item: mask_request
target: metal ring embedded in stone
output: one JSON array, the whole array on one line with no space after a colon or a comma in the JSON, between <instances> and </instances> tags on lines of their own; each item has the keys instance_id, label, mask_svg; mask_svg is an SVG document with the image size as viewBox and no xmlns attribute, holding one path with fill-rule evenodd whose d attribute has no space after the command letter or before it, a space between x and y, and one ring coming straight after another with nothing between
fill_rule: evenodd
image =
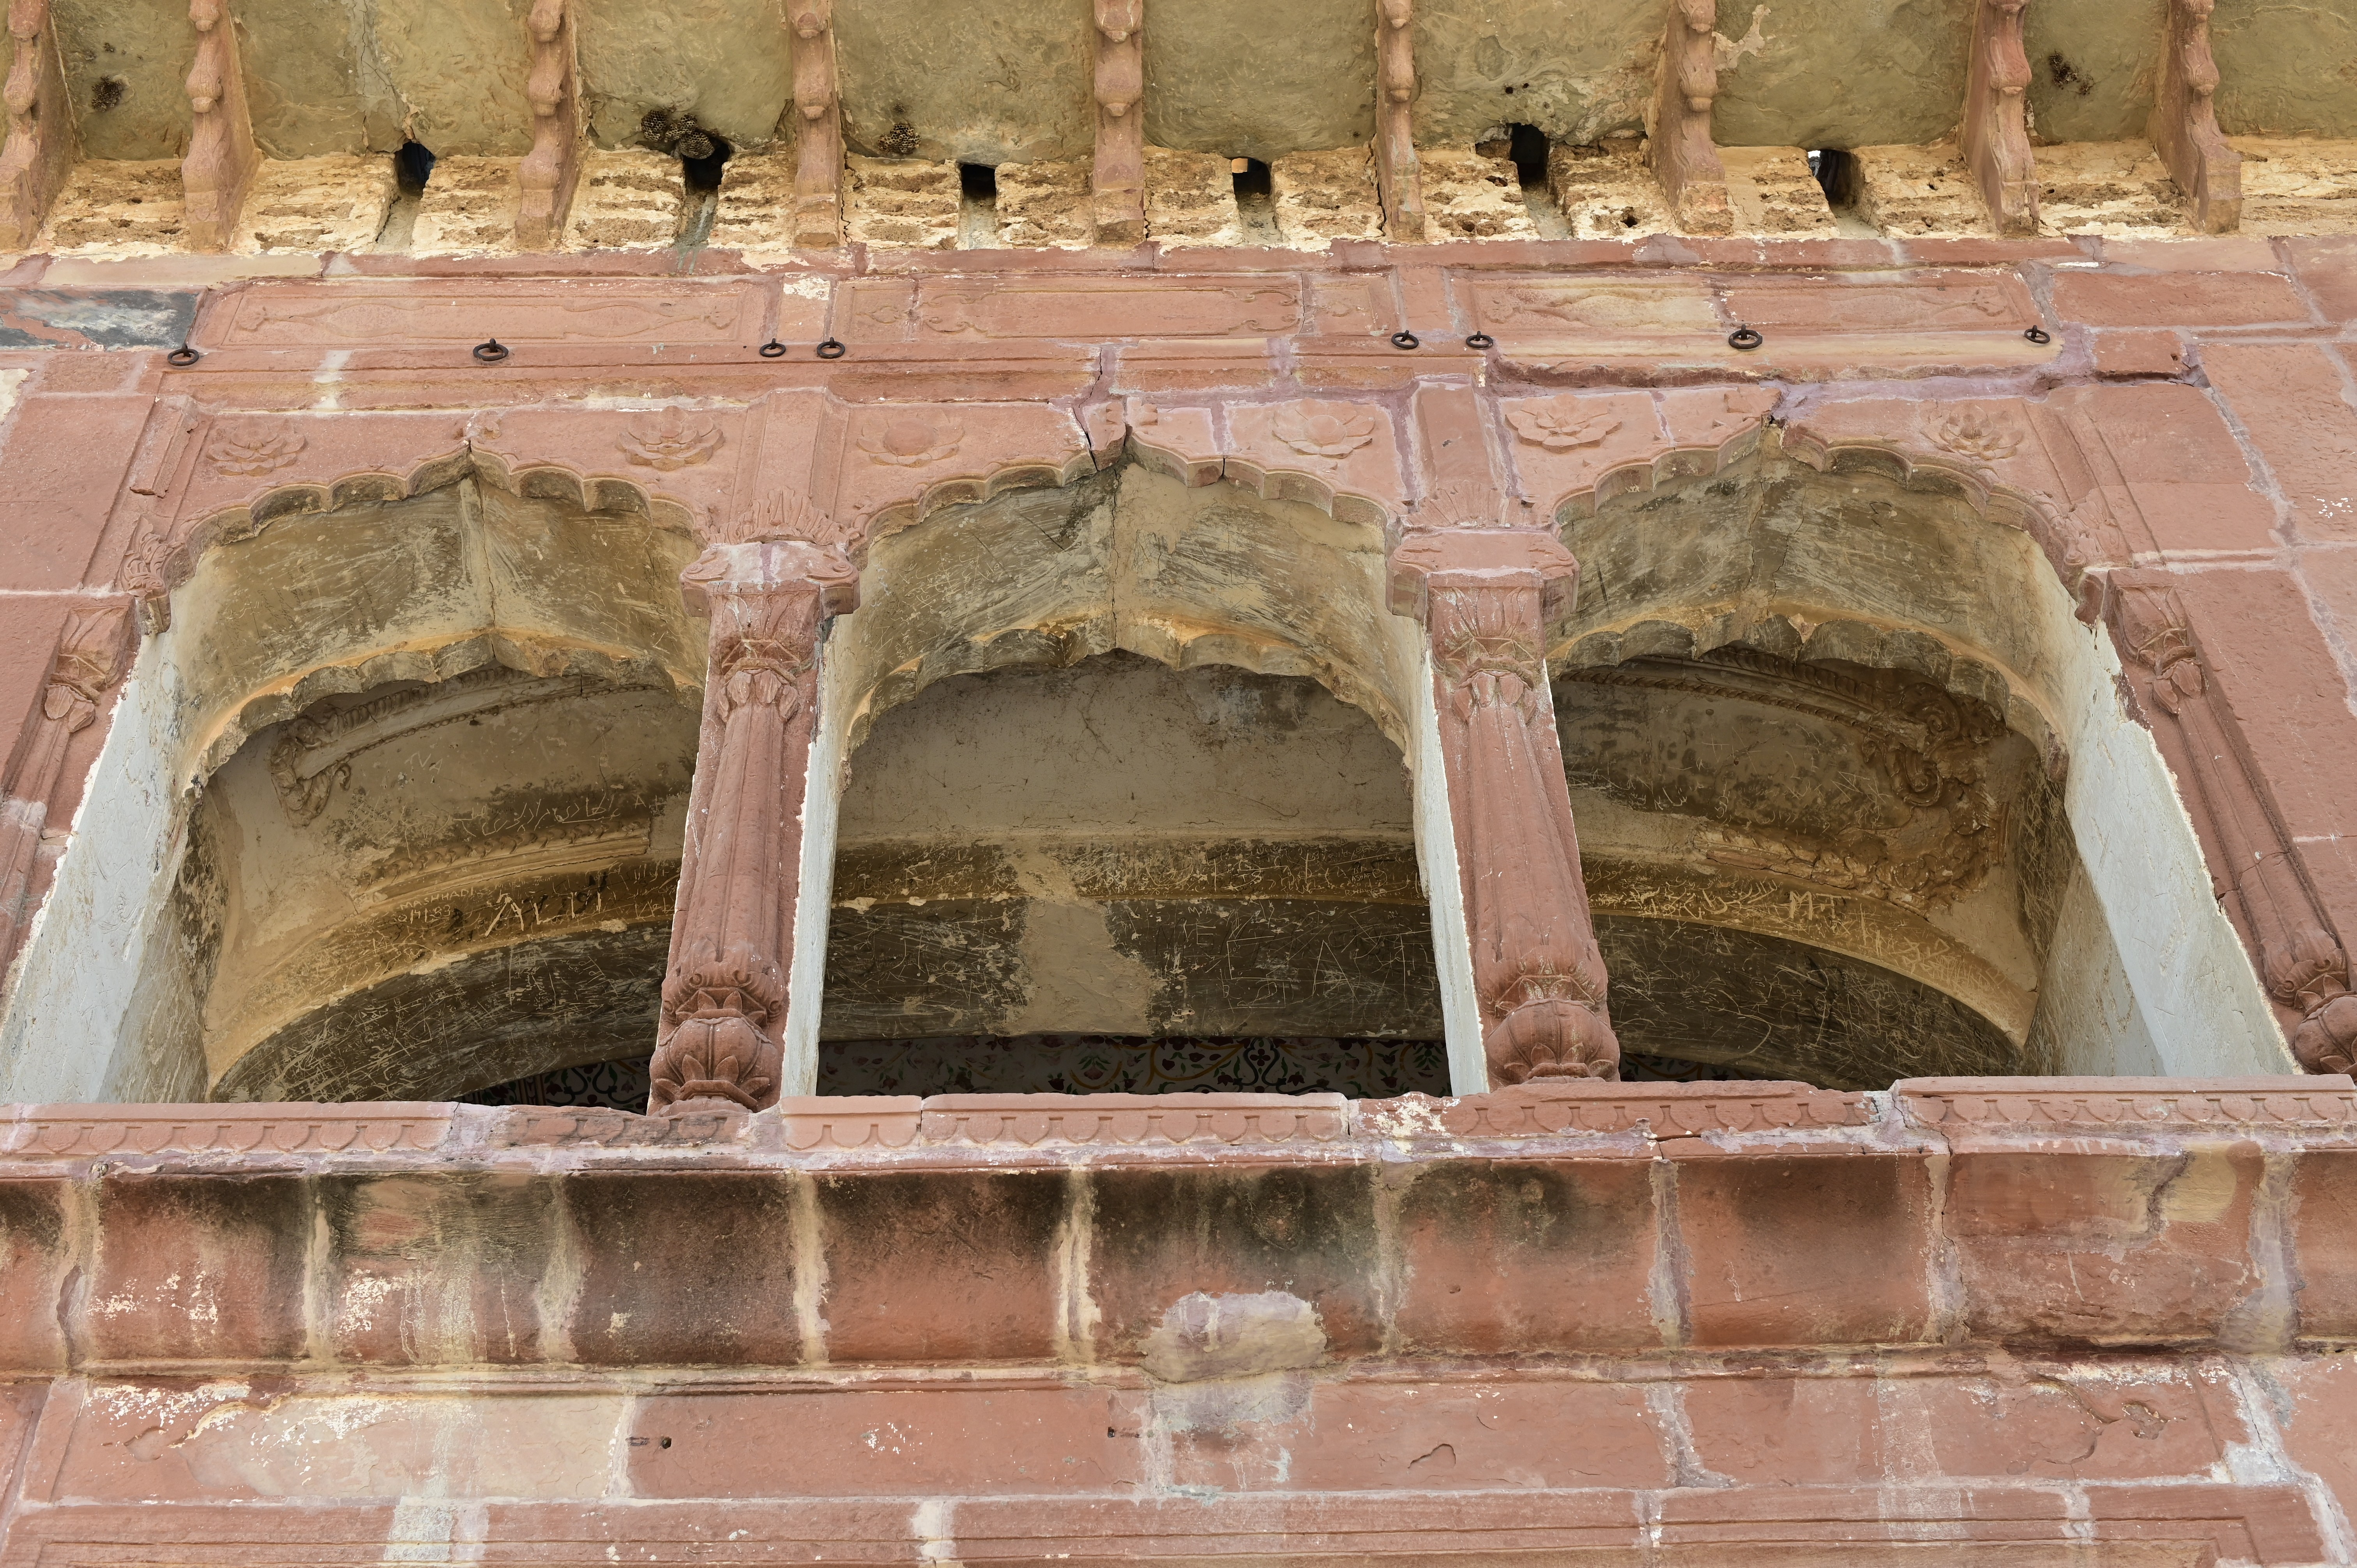
<instances>
[{"instance_id":1,"label":"metal ring embedded in stone","mask_svg":"<svg viewBox=\"0 0 2357 1568\"><path fill-rule=\"evenodd\" d=\"M1729 346L1739 351L1748 351L1758 349L1765 342L1763 335L1748 326L1740 327L1727 337Z\"/></svg>"},{"instance_id":2,"label":"metal ring embedded in stone","mask_svg":"<svg viewBox=\"0 0 2357 1568\"><path fill-rule=\"evenodd\" d=\"M167 363L177 367L186 367L197 363L201 357L200 353L184 343L166 355Z\"/></svg>"},{"instance_id":3,"label":"metal ring embedded in stone","mask_svg":"<svg viewBox=\"0 0 2357 1568\"><path fill-rule=\"evenodd\" d=\"M847 352L846 347L840 341L831 338L817 344L815 350L817 357L825 360L836 360L844 357Z\"/></svg>"},{"instance_id":4,"label":"metal ring embedded in stone","mask_svg":"<svg viewBox=\"0 0 2357 1568\"><path fill-rule=\"evenodd\" d=\"M1465 338L1465 346L1469 349L1476 350L1486 350L1495 346L1495 339L1485 332L1477 331Z\"/></svg>"},{"instance_id":5,"label":"metal ring embedded in stone","mask_svg":"<svg viewBox=\"0 0 2357 1568\"><path fill-rule=\"evenodd\" d=\"M773 338L760 346L757 351L761 358L773 359L782 357L789 351L787 346Z\"/></svg>"},{"instance_id":6,"label":"metal ring embedded in stone","mask_svg":"<svg viewBox=\"0 0 2357 1568\"><path fill-rule=\"evenodd\" d=\"M2025 331L2024 336L2030 343L2043 346L2051 342L2051 335L2040 326L2032 326Z\"/></svg>"},{"instance_id":7,"label":"metal ring embedded in stone","mask_svg":"<svg viewBox=\"0 0 2357 1568\"><path fill-rule=\"evenodd\" d=\"M1393 334L1390 340L1394 347L1405 350L1420 348L1420 339L1411 331L1403 329Z\"/></svg>"},{"instance_id":8,"label":"metal ring embedded in stone","mask_svg":"<svg viewBox=\"0 0 2357 1568\"><path fill-rule=\"evenodd\" d=\"M501 362L510 358L511 350L493 338L473 347L472 353L475 360L487 364Z\"/></svg>"}]
</instances>

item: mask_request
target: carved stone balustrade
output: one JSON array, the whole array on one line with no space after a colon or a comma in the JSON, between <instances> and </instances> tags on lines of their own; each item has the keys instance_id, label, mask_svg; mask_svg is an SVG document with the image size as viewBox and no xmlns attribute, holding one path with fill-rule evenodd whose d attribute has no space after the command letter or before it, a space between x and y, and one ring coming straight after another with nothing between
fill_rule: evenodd
<instances>
[{"instance_id":1,"label":"carved stone balustrade","mask_svg":"<svg viewBox=\"0 0 2357 1568\"><path fill-rule=\"evenodd\" d=\"M1464 529L1411 534L1391 553L1393 608L1423 620L1429 642L1435 699L1487 1063L1493 1082L1521 1083L1536 1078L1617 1078L1620 1051L1606 1006L1606 974L1594 933L1544 660L1547 614L1567 608L1577 577L1577 562L1554 536L1532 530Z\"/></svg>"},{"instance_id":2,"label":"carved stone balustrade","mask_svg":"<svg viewBox=\"0 0 2357 1568\"><path fill-rule=\"evenodd\" d=\"M820 635L826 618L856 607L857 574L840 549L794 540L712 546L682 576L691 607L709 610L712 625L705 712L652 1074L650 1112L673 1114L773 1105L780 1091L787 972L792 940L808 757L815 718Z\"/></svg>"}]
</instances>

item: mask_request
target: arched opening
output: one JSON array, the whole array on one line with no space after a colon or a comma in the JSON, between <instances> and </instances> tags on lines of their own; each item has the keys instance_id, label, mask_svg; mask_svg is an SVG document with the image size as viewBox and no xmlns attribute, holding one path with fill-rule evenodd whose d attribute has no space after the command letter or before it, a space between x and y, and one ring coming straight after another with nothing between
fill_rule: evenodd
<instances>
[{"instance_id":1,"label":"arched opening","mask_svg":"<svg viewBox=\"0 0 2357 1568\"><path fill-rule=\"evenodd\" d=\"M60 895L27 949L1 1049L15 1094L91 1100L402 1100L449 1098L533 1073L573 1069L647 1049L663 968L698 719L702 635L680 602L675 580L696 547L608 486L597 499L525 498L469 474L414 498L273 515L206 549L173 597L169 626L143 649L102 757Z\"/></svg>"},{"instance_id":2,"label":"arched opening","mask_svg":"<svg viewBox=\"0 0 2357 1568\"><path fill-rule=\"evenodd\" d=\"M1389 1093L1447 1090L1442 1011L1401 719L1415 666L1412 628L1383 608L1381 531L1222 483L1203 488L1131 464L1079 484L955 508L872 546L858 613L836 624L823 719L844 759L814 1084L823 1092L1230 1088Z\"/></svg>"},{"instance_id":3,"label":"arched opening","mask_svg":"<svg viewBox=\"0 0 2357 1568\"><path fill-rule=\"evenodd\" d=\"M1871 1088L1913 1075L2249 1073L2287 1069L2155 746L2119 708L2105 634L2083 625L2029 532L1990 514L1955 484L1875 452L1839 453L1819 472L1770 446L1738 467L1568 510L1562 535L1582 563L1580 604L1550 649L1549 667L1585 865L1624 1042L1830 1085Z\"/></svg>"}]
</instances>

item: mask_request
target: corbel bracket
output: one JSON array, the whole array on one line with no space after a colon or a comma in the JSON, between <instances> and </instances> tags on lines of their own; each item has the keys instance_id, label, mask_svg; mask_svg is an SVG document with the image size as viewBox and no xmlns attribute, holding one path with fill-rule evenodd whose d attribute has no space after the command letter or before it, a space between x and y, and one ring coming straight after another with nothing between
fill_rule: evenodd
<instances>
[{"instance_id":1,"label":"corbel bracket","mask_svg":"<svg viewBox=\"0 0 2357 1568\"><path fill-rule=\"evenodd\" d=\"M2037 232L2039 188L2028 131L2024 94L2031 78L2024 43L2024 0L1977 0L1961 145L2000 235L2027 236Z\"/></svg>"},{"instance_id":2,"label":"corbel bracket","mask_svg":"<svg viewBox=\"0 0 2357 1568\"><path fill-rule=\"evenodd\" d=\"M185 83L194 114L188 150L182 162L186 242L190 250L221 252L231 248L245 199L261 159L252 131L233 22L224 0L192 0L189 16L198 36L195 59Z\"/></svg>"},{"instance_id":3,"label":"corbel bracket","mask_svg":"<svg viewBox=\"0 0 2357 1568\"><path fill-rule=\"evenodd\" d=\"M574 30L567 0L534 0L527 21L532 38L532 60L526 92L533 114L533 146L518 171L522 192L516 225L516 242L521 251L544 252L560 249L565 220L580 172L581 139Z\"/></svg>"},{"instance_id":4,"label":"corbel bracket","mask_svg":"<svg viewBox=\"0 0 2357 1568\"><path fill-rule=\"evenodd\" d=\"M2217 125L2212 98L2221 78L2211 49L2209 27L2213 0L2169 0L2161 82L2147 134L2190 204L2196 228L2203 233L2229 233L2240 228L2242 199L2241 156L2228 143Z\"/></svg>"},{"instance_id":5,"label":"corbel bracket","mask_svg":"<svg viewBox=\"0 0 2357 1568\"><path fill-rule=\"evenodd\" d=\"M1711 111L1716 93L1716 0L1671 0L1652 126L1651 153L1652 165L1680 231L1698 234L1730 233L1734 226L1724 170L1711 137Z\"/></svg>"},{"instance_id":6,"label":"corbel bracket","mask_svg":"<svg viewBox=\"0 0 2357 1568\"><path fill-rule=\"evenodd\" d=\"M76 137L48 0L13 0L7 18L15 50L4 93L9 122L5 145L0 151L0 251L20 251L31 248L59 189L62 187L73 158Z\"/></svg>"},{"instance_id":7,"label":"corbel bracket","mask_svg":"<svg viewBox=\"0 0 2357 1568\"><path fill-rule=\"evenodd\" d=\"M1416 87L1413 46L1413 0L1377 0L1377 127L1374 151L1385 238L1397 242L1418 242L1426 237L1426 219L1414 138L1413 106Z\"/></svg>"},{"instance_id":8,"label":"corbel bracket","mask_svg":"<svg viewBox=\"0 0 2357 1568\"><path fill-rule=\"evenodd\" d=\"M1097 113L1091 188L1095 244L1110 246L1137 245L1146 239L1143 150L1143 0L1094 0L1094 40L1092 89Z\"/></svg>"},{"instance_id":9,"label":"corbel bracket","mask_svg":"<svg viewBox=\"0 0 2357 1568\"><path fill-rule=\"evenodd\" d=\"M793 92L797 121L797 158L792 242L802 249L833 249L843 243L842 199L844 156L836 52L832 32L833 0L796 0L791 12Z\"/></svg>"}]
</instances>

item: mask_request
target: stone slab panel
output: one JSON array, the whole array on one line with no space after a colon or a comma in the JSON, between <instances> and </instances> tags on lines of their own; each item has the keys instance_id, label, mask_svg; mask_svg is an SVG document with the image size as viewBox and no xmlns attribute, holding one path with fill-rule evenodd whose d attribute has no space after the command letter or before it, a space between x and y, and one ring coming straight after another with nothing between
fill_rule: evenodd
<instances>
[{"instance_id":1,"label":"stone slab panel","mask_svg":"<svg viewBox=\"0 0 2357 1568\"><path fill-rule=\"evenodd\" d=\"M1951 1164L1946 1206L1971 1326L1976 1335L2064 1342L2193 1341L2221 1334L2262 1288L2261 1273L2250 1255L2250 1208L2262 1169L2255 1144L2212 1143L2185 1155L2134 1157L2061 1150L1959 1149Z\"/></svg>"},{"instance_id":2,"label":"stone slab panel","mask_svg":"<svg viewBox=\"0 0 2357 1568\"><path fill-rule=\"evenodd\" d=\"M307 1257L314 1219L304 1179L292 1176L161 1176L122 1174L103 1177L99 1198L100 1240L88 1273L78 1344L98 1359L290 1360L305 1351Z\"/></svg>"},{"instance_id":3,"label":"stone slab panel","mask_svg":"<svg viewBox=\"0 0 2357 1568\"><path fill-rule=\"evenodd\" d=\"M2237 421L2269 467L2293 509L2296 536L2308 541L2357 541L2357 402L2343 361L2325 346L2310 344L2237 345L2204 344L2201 362L2212 386L2223 393Z\"/></svg>"},{"instance_id":4,"label":"stone slab panel","mask_svg":"<svg viewBox=\"0 0 2357 1568\"><path fill-rule=\"evenodd\" d=\"M1070 1286L1059 1277L1060 1229L1067 1223L1068 1183L1060 1174L1011 1172L974 1176L911 1173L820 1178L814 1200L827 1245L823 1297L827 1357L835 1362L932 1362L1050 1359L1057 1351L1060 1291Z\"/></svg>"},{"instance_id":5,"label":"stone slab panel","mask_svg":"<svg viewBox=\"0 0 2357 1568\"><path fill-rule=\"evenodd\" d=\"M1576 1163L1450 1162L1408 1173L1393 1199L1403 1278L1393 1322L1402 1346L1428 1353L1491 1355L1541 1348L1581 1351L1644 1348L1661 1341L1651 1289L1657 1249L1651 1172L1646 1162L1594 1160Z\"/></svg>"},{"instance_id":6,"label":"stone slab panel","mask_svg":"<svg viewBox=\"0 0 2357 1568\"><path fill-rule=\"evenodd\" d=\"M1932 1330L1931 1187L1922 1158L1910 1155L1727 1155L1696 1140L1675 1140L1663 1149L1676 1163L1677 1225L1687 1260L1684 1283L1691 1343L1699 1347L1907 1342L1926 1338Z\"/></svg>"},{"instance_id":7,"label":"stone slab panel","mask_svg":"<svg viewBox=\"0 0 2357 1568\"><path fill-rule=\"evenodd\" d=\"M588 1365L627 1365L645 1362L785 1365L800 1359L803 1349L795 1294L794 1190L770 1175L716 1171L627 1172L579 1172L565 1183L565 1206L582 1258L568 1335L575 1357Z\"/></svg>"},{"instance_id":8,"label":"stone slab panel","mask_svg":"<svg viewBox=\"0 0 2357 1568\"><path fill-rule=\"evenodd\" d=\"M2309 325L2314 315L2288 279L2277 274L2183 272L2143 274L2070 273L2055 279L2054 306L2063 319L2096 327L2235 327L2280 324Z\"/></svg>"},{"instance_id":9,"label":"stone slab panel","mask_svg":"<svg viewBox=\"0 0 2357 1568\"><path fill-rule=\"evenodd\" d=\"M747 279L705 283L624 279L576 279L555 282L469 278L428 283L393 279L340 281L321 284L257 283L207 318L199 346L222 348L468 348L490 338L515 345L759 345L773 332L796 340L823 337L823 302L785 295L784 317L771 321L779 294L774 285Z\"/></svg>"},{"instance_id":10,"label":"stone slab panel","mask_svg":"<svg viewBox=\"0 0 2357 1568\"><path fill-rule=\"evenodd\" d=\"M0 455L0 535L12 542L0 567L0 587L23 591L71 588L83 581L146 418L150 399L139 394L34 395L23 399L7 426Z\"/></svg>"},{"instance_id":11,"label":"stone slab panel","mask_svg":"<svg viewBox=\"0 0 2357 1568\"><path fill-rule=\"evenodd\" d=\"M328 1331L337 1358L359 1364L397 1365L516 1364L544 1359L551 1349L540 1319L539 1298L549 1273L560 1219L554 1184L522 1173L492 1175L397 1176L323 1180L318 1194L333 1251Z\"/></svg>"}]
</instances>

